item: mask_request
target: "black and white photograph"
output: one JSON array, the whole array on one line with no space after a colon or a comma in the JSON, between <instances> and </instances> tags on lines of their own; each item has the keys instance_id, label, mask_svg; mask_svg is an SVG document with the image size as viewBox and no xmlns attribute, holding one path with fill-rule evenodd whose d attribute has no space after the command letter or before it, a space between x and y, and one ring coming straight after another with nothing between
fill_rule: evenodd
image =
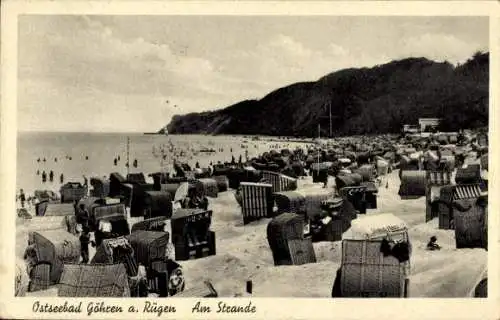
<instances>
[{"instance_id":1,"label":"black and white photograph","mask_svg":"<svg viewBox=\"0 0 500 320\"><path fill-rule=\"evenodd\" d=\"M200 298L481 298L488 298L488 187L490 96L490 18L486 16L306 15L265 15L22 14L17 18L17 123L15 184L8 187L15 190L15 297L104 298Z\"/></svg>"}]
</instances>

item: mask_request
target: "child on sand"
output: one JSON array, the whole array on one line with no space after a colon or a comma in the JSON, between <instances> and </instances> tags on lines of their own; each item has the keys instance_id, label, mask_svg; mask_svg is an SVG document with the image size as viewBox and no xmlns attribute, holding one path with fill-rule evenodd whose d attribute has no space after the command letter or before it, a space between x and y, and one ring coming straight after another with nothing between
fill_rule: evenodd
<instances>
[{"instance_id":1,"label":"child on sand","mask_svg":"<svg viewBox=\"0 0 500 320\"><path fill-rule=\"evenodd\" d=\"M437 244L437 238L434 236L433 235L430 239L429 243L427 245L427 250L431 250L432 251L436 250L440 250L441 248L439 244Z\"/></svg>"}]
</instances>

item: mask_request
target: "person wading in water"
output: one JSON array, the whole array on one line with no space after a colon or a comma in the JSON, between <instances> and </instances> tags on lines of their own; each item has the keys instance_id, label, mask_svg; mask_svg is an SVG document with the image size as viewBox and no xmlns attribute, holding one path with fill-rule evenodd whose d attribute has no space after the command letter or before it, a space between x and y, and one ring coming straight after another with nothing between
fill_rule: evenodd
<instances>
[{"instance_id":1,"label":"person wading in water","mask_svg":"<svg viewBox=\"0 0 500 320\"><path fill-rule=\"evenodd\" d=\"M25 206L26 197L24 192L23 189L20 189L19 199L21 203L21 208L24 208Z\"/></svg>"}]
</instances>

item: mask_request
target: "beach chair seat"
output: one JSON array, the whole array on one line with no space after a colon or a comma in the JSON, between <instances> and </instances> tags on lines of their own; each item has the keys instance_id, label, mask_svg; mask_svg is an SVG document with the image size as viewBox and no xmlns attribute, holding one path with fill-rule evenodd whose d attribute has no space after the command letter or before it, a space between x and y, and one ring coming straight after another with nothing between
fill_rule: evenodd
<instances>
[{"instance_id":1,"label":"beach chair seat","mask_svg":"<svg viewBox=\"0 0 500 320\"><path fill-rule=\"evenodd\" d=\"M274 201L272 189L272 185L265 183L258 183L242 182L240 186L241 204L241 209L243 217L243 223L246 224L264 218L268 218L273 216Z\"/></svg>"},{"instance_id":2,"label":"beach chair seat","mask_svg":"<svg viewBox=\"0 0 500 320\"><path fill-rule=\"evenodd\" d=\"M305 240L304 233L304 216L302 215L287 212L277 216L270 221L267 227L267 239L272 253L275 266L284 265L291 265L315 262L314 250L311 251L312 243L310 238L307 238L307 242L303 242L300 240ZM297 242L289 243L293 240L298 240ZM309 247L309 242L311 243Z\"/></svg>"}]
</instances>

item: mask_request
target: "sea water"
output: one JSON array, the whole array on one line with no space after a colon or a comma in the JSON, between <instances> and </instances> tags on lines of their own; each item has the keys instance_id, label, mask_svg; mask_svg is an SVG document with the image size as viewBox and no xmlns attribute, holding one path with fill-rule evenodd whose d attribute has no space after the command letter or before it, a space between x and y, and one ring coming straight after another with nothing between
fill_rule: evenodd
<instances>
[{"instance_id":1,"label":"sea water","mask_svg":"<svg viewBox=\"0 0 500 320\"><path fill-rule=\"evenodd\" d=\"M129 138L129 172L143 172L145 175L162 170L172 170L171 164L174 158L180 161L187 161L193 168L198 161L201 167L207 167L210 162L225 161L231 161L233 155L237 162L240 156L245 160L245 151L248 150L249 158L262 152L262 142L257 143L241 136L167 135L147 135L140 133L106 133L20 132L17 139L17 158L16 191L22 188L27 195L33 194L34 190L51 190L58 192L61 185L59 176L63 174L64 182L73 181L83 183L84 178L109 176L111 172L117 172L123 175L127 174L127 138ZM47 183L42 183L42 171L47 173ZM203 148L216 150L212 153L198 152ZM54 180L50 183L48 176L51 170L54 174ZM118 165L114 166L114 159L119 157ZM133 161L137 160L137 169L133 165ZM175 151L170 150L175 147Z\"/></svg>"}]
</instances>

